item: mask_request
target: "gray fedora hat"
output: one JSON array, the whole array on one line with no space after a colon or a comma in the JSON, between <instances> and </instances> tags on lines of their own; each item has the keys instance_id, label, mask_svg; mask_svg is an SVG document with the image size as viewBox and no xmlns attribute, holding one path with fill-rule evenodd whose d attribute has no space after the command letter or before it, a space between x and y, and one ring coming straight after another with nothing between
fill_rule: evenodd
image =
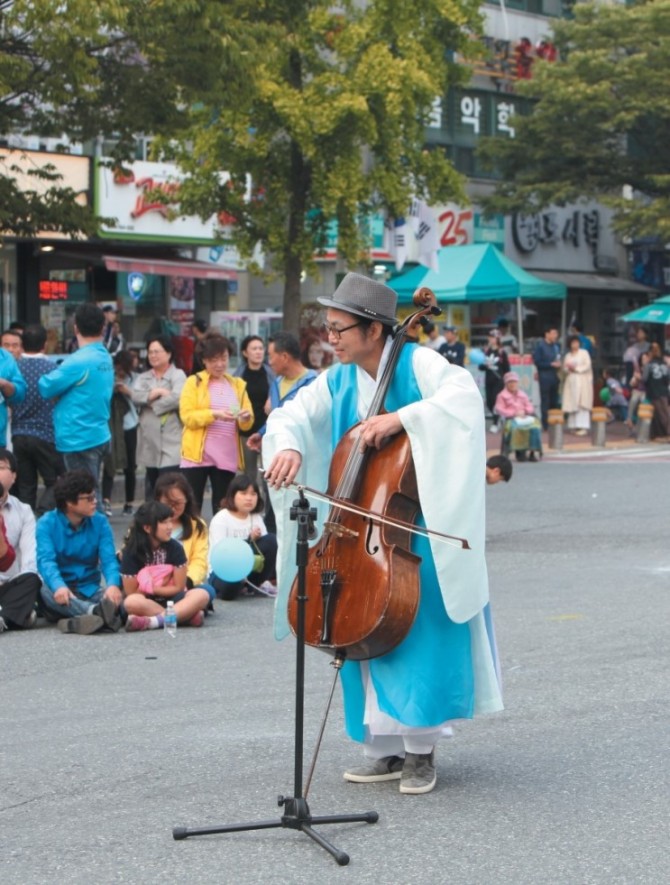
<instances>
[{"instance_id":1,"label":"gray fedora hat","mask_svg":"<svg viewBox=\"0 0 670 885\"><path fill-rule=\"evenodd\" d=\"M397 294L387 286L361 274L351 272L347 273L331 297L321 297L317 299L320 304L392 326L397 322L395 315L397 303Z\"/></svg>"}]
</instances>

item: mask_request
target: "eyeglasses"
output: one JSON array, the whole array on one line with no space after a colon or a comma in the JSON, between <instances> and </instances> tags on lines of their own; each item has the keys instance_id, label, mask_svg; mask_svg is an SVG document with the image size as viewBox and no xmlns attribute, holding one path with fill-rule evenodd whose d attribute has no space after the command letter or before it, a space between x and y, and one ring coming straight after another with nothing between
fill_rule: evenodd
<instances>
[{"instance_id":1,"label":"eyeglasses","mask_svg":"<svg viewBox=\"0 0 670 885\"><path fill-rule=\"evenodd\" d=\"M170 507L174 509L181 507L185 507L187 503L186 499L165 499L165 503Z\"/></svg>"},{"instance_id":2,"label":"eyeglasses","mask_svg":"<svg viewBox=\"0 0 670 885\"><path fill-rule=\"evenodd\" d=\"M84 494L78 495L78 500L83 500L88 502L92 502L97 500L97 496L94 492L90 494Z\"/></svg>"},{"instance_id":3,"label":"eyeglasses","mask_svg":"<svg viewBox=\"0 0 670 885\"><path fill-rule=\"evenodd\" d=\"M345 327L338 327L326 322L322 323L322 329L328 336L332 336L336 341L340 340L342 333L364 324L360 321Z\"/></svg>"}]
</instances>

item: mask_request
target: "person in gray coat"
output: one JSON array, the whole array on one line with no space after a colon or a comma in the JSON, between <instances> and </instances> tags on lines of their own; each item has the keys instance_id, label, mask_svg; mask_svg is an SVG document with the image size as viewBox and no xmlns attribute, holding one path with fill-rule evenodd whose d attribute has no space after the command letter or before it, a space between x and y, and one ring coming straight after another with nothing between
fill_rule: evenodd
<instances>
[{"instance_id":1,"label":"person in gray coat","mask_svg":"<svg viewBox=\"0 0 670 885\"><path fill-rule=\"evenodd\" d=\"M153 488L160 473L179 470L182 430L183 426L179 417L179 400L187 375L173 364L173 344L167 336L155 335L147 341L147 358L150 369L137 377L132 388L132 400L138 410L139 418L137 452L137 465L146 467L145 497L148 501L153 495Z\"/></svg>"}]
</instances>

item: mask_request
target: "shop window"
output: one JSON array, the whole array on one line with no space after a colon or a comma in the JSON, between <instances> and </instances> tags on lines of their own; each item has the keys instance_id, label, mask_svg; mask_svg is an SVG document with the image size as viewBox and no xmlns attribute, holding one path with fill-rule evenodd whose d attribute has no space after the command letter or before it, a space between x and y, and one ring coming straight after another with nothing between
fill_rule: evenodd
<instances>
[{"instance_id":1,"label":"shop window","mask_svg":"<svg viewBox=\"0 0 670 885\"><path fill-rule=\"evenodd\" d=\"M121 314L122 330L128 342L141 343L147 331L156 318L167 318L167 309L166 278L160 275L116 272L116 294Z\"/></svg>"}]
</instances>

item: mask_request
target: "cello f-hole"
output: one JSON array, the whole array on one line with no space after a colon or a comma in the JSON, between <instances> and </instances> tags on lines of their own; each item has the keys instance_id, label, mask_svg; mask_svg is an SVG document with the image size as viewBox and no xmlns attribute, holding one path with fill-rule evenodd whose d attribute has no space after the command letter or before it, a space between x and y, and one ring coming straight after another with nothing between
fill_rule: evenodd
<instances>
[{"instance_id":1,"label":"cello f-hole","mask_svg":"<svg viewBox=\"0 0 670 885\"><path fill-rule=\"evenodd\" d=\"M371 541L372 535L373 525L372 521L368 521L368 527L367 531L366 536L365 548L368 555L373 556L377 553L379 549L379 545L372 546Z\"/></svg>"}]
</instances>

